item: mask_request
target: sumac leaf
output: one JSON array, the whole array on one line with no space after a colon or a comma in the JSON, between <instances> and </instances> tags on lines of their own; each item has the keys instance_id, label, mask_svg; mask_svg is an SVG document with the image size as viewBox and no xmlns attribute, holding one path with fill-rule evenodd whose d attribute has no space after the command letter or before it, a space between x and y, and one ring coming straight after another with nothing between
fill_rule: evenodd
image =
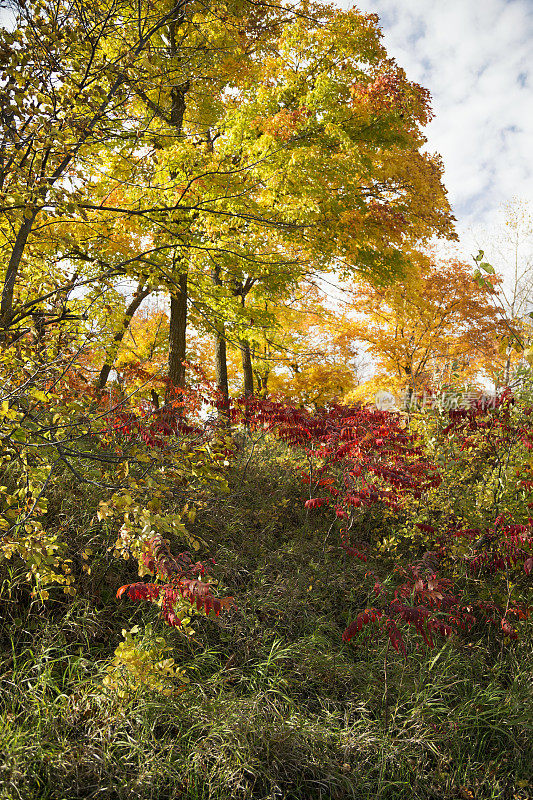
<instances>
[{"instance_id":1,"label":"sumac leaf","mask_svg":"<svg viewBox=\"0 0 533 800\"><path fill-rule=\"evenodd\" d=\"M386 626L390 642L394 648L397 652L401 651L405 658L407 653L404 640L395 622L391 619L386 619Z\"/></svg>"},{"instance_id":2,"label":"sumac leaf","mask_svg":"<svg viewBox=\"0 0 533 800\"><path fill-rule=\"evenodd\" d=\"M321 507L323 504L324 500L320 498L311 498L313 499L308 499L305 503L305 508L308 509L315 509Z\"/></svg>"},{"instance_id":3,"label":"sumac leaf","mask_svg":"<svg viewBox=\"0 0 533 800\"><path fill-rule=\"evenodd\" d=\"M120 599L125 593L128 598L135 601L140 600L149 600L158 599L160 592L160 588L154 584L136 583L133 584L125 585L119 588L116 595Z\"/></svg>"},{"instance_id":4,"label":"sumac leaf","mask_svg":"<svg viewBox=\"0 0 533 800\"><path fill-rule=\"evenodd\" d=\"M345 630L342 635L343 641L348 642L358 633L360 632L364 625L377 621L383 614L383 612L377 609L371 608L359 613L356 618Z\"/></svg>"}]
</instances>

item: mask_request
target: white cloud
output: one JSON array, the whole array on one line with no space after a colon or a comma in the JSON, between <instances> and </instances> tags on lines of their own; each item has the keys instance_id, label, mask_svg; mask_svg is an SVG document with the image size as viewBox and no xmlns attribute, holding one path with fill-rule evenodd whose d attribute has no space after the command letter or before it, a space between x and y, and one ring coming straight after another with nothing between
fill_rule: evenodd
<instances>
[{"instance_id":1,"label":"white cloud","mask_svg":"<svg viewBox=\"0 0 533 800\"><path fill-rule=\"evenodd\" d=\"M2 5L0 8L0 27L5 28L9 30L13 28L15 24L15 15L14 10L10 8Z\"/></svg>"},{"instance_id":2,"label":"white cloud","mask_svg":"<svg viewBox=\"0 0 533 800\"><path fill-rule=\"evenodd\" d=\"M408 77L429 89L432 95L435 118L427 128L428 150L442 154L445 167L445 182L458 224L460 235L479 225L490 226L501 204L514 196L533 201L533 5L527 0L464 0L362 0L355 3L361 11L378 13L384 34L383 41L388 53L405 69ZM339 5L346 7L353 4L338 0Z\"/></svg>"}]
</instances>

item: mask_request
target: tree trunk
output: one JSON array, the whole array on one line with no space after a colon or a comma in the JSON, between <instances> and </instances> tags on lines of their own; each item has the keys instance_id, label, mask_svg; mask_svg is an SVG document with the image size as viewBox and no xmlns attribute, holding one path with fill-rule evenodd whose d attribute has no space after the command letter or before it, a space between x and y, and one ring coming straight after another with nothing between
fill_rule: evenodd
<instances>
[{"instance_id":1,"label":"tree trunk","mask_svg":"<svg viewBox=\"0 0 533 800\"><path fill-rule=\"evenodd\" d=\"M217 388L221 396L221 405L219 408L219 420L223 425L227 425L229 421L228 416L228 408L229 392L228 381L227 358L227 352L224 321L220 320L215 324L215 375ZM211 275L213 283L217 286L221 286L222 282L220 275L220 268L217 264L213 270Z\"/></svg>"},{"instance_id":2,"label":"tree trunk","mask_svg":"<svg viewBox=\"0 0 533 800\"><path fill-rule=\"evenodd\" d=\"M179 274L179 292L171 294L169 345L169 370L168 375L169 381L166 394L169 400L173 388L185 389L185 367L184 363L186 356L186 337L187 315L188 281L188 273Z\"/></svg>"},{"instance_id":3,"label":"tree trunk","mask_svg":"<svg viewBox=\"0 0 533 800\"><path fill-rule=\"evenodd\" d=\"M504 388L509 386L511 370L511 348L507 348L506 359L504 370L504 375L503 380Z\"/></svg>"},{"instance_id":4,"label":"tree trunk","mask_svg":"<svg viewBox=\"0 0 533 800\"><path fill-rule=\"evenodd\" d=\"M249 342L243 339L240 344L242 363L244 382L244 397L252 397L254 393L254 385L253 368Z\"/></svg>"},{"instance_id":5,"label":"tree trunk","mask_svg":"<svg viewBox=\"0 0 533 800\"><path fill-rule=\"evenodd\" d=\"M245 397L251 397L254 393L254 383L252 359L251 355L250 344L246 339L240 341L241 358L243 371L243 388ZM241 299L241 304L244 309L246 296L254 285L255 280L249 277L245 283L241 282L236 288Z\"/></svg>"},{"instance_id":6,"label":"tree trunk","mask_svg":"<svg viewBox=\"0 0 533 800\"><path fill-rule=\"evenodd\" d=\"M254 373L257 385L256 394L261 397L266 398L268 393L268 382L270 371L267 360L270 355L266 344L263 350L263 355L256 359L256 366ZM262 368L257 364L262 364Z\"/></svg>"},{"instance_id":7,"label":"tree trunk","mask_svg":"<svg viewBox=\"0 0 533 800\"><path fill-rule=\"evenodd\" d=\"M219 422L225 427L229 425L229 416L228 412L229 400L228 373L227 366L227 351L225 333L225 327L222 322L215 333L215 372L217 388L220 394L219 417Z\"/></svg>"},{"instance_id":8,"label":"tree trunk","mask_svg":"<svg viewBox=\"0 0 533 800\"><path fill-rule=\"evenodd\" d=\"M102 368L98 379L96 383L96 388L101 391L105 386L116 359L120 344L128 328L132 318L145 298L152 292L151 287L142 288L144 284L140 283L129 306L126 310L121 327L115 334L112 344L108 350L106 356L106 360Z\"/></svg>"},{"instance_id":9,"label":"tree trunk","mask_svg":"<svg viewBox=\"0 0 533 800\"><path fill-rule=\"evenodd\" d=\"M266 399L268 392L268 384L269 372L267 371L261 373L258 369L255 373L257 384L257 394L262 397Z\"/></svg>"},{"instance_id":10,"label":"tree trunk","mask_svg":"<svg viewBox=\"0 0 533 800\"><path fill-rule=\"evenodd\" d=\"M215 372L217 387L221 394L223 399L227 402L229 395L227 361L227 351L225 335L225 327L222 323L218 328L215 335Z\"/></svg>"},{"instance_id":11,"label":"tree trunk","mask_svg":"<svg viewBox=\"0 0 533 800\"><path fill-rule=\"evenodd\" d=\"M16 239L6 271L0 306L0 311L1 325L5 332L9 328L13 314L13 300L15 284L23 253L34 222L37 216L37 212L33 212L25 217L17 235ZM7 335L4 335L4 341L7 345Z\"/></svg>"},{"instance_id":12,"label":"tree trunk","mask_svg":"<svg viewBox=\"0 0 533 800\"><path fill-rule=\"evenodd\" d=\"M187 272L180 272L178 277L179 293L171 293L169 344L168 381L165 398L167 402L174 397L174 388L185 389L185 368L184 363L186 356L187 303L188 299L188 277ZM175 130L176 139L182 138L183 119L186 107L186 96L191 84L187 81L183 84L173 86L170 91L171 103L170 124ZM176 13L169 23L169 43L170 57L175 57L177 53L176 38L176 26L183 14L185 3L176 7ZM175 174L171 171L170 175L171 179L175 179ZM175 256L174 263L181 260Z\"/></svg>"}]
</instances>

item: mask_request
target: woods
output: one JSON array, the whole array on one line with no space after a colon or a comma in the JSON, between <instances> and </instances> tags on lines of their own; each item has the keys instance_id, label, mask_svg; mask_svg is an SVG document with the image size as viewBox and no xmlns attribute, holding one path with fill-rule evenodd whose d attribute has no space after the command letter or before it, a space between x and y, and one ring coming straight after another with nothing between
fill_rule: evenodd
<instances>
[{"instance_id":1,"label":"woods","mask_svg":"<svg viewBox=\"0 0 533 800\"><path fill-rule=\"evenodd\" d=\"M510 207L512 280L484 255L462 254L439 155L428 152L426 130L433 116L428 90L412 81L385 49L378 15L311 2L282 6L239 0L193 2L24 0L13 6L13 21L0 29L0 230L2 295L0 309L0 611L0 798L217 798L529 798L531 739L532 409L529 214L526 203Z\"/></svg>"}]
</instances>

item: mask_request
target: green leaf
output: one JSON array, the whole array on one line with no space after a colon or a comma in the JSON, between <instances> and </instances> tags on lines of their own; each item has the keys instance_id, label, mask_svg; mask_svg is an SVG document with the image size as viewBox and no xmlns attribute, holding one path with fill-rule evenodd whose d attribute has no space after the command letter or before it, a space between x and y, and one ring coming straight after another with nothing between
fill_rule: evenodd
<instances>
[{"instance_id":1,"label":"green leaf","mask_svg":"<svg viewBox=\"0 0 533 800\"><path fill-rule=\"evenodd\" d=\"M495 269L489 263L485 262L481 262L479 265L481 269L483 269L486 273L491 274L495 274Z\"/></svg>"}]
</instances>

